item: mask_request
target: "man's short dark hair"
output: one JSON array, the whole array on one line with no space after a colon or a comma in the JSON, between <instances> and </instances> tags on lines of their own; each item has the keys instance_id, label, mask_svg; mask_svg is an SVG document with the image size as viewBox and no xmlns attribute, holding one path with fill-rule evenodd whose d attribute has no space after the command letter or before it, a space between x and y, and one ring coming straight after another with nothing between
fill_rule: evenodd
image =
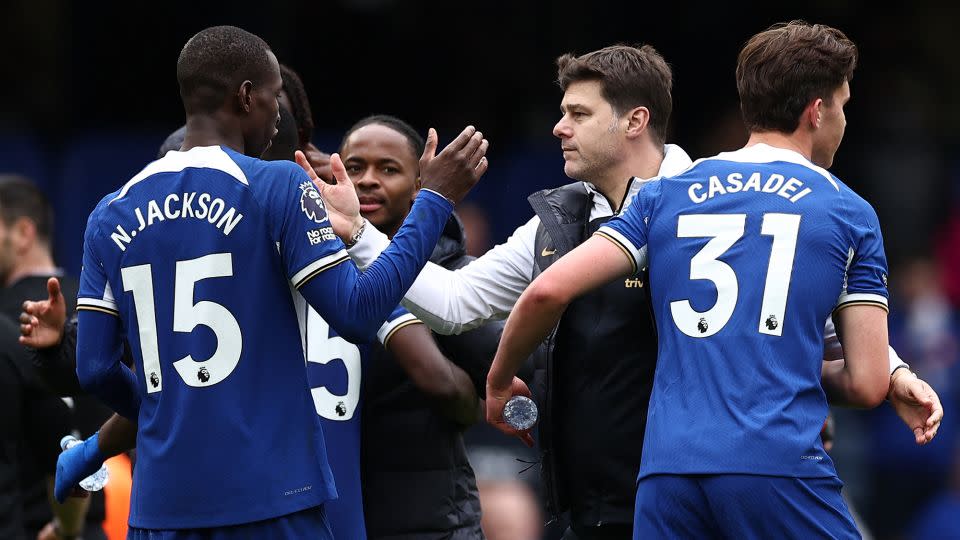
<instances>
[{"instance_id":1,"label":"man's short dark hair","mask_svg":"<svg viewBox=\"0 0 960 540\"><path fill-rule=\"evenodd\" d=\"M634 46L614 45L579 56L565 54L557 59L559 85L565 92L570 84L581 81L599 81L601 88L601 94L618 116L640 106L647 107L650 114L649 125L658 143L664 143L672 107L672 70L661 55L651 45Z\"/></svg>"},{"instance_id":2,"label":"man's short dark hair","mask_svg":"<svg viewBox=\"0 0 960 540\"><path fill-rule=\"evenodd\" d=\"M749 131L773 131L792 133L797 129L802 112L811 101L820 97L829 105L835 91L846 81L851 79L858 60L857 47L840 30L824 25L811 25L803 20L777 24L751 38L742 49L738 58L736 77L744 121Z\"/></svg>"},{"instance_id":3,"label":"man's short dark hair","mask_svg":"<svg viewBox=\"0 0 960 540\"><path fill-rule=\"evenodd\" d=\"M53 226L53 211L47 199L35 184L25 177L14 175L0 175L0 217L6 226L10 227L19 219L25 217L34 222L38 238L45 242L50 243Z\"/></svg>"},{"instance_id":4,"label":"man's short dark hair","mask_svg":"<svg viewBox=\"0 0 960 540\"><path fill-rule=\"evenodd\" d=\"M378 114L365 117L357 122L347 131L342 140L340 146L341 153L348 138L355 132L361 128L366 126L375 124L385 126L397 132L405 137L412 153L415 161L418 161L423 153L425 146L424 138L408 123L394 116L388 115Z\"/></svg>"},{"instance_id":5,"label":"man's short dark hair","mask_svg":"<svg viewBox=\"0 0 960 540\"><path fill-rule=\"evenodd\" d=\"M280 70L282 81L282 86L288 97L291 105L291 110L289 111L292 115L297 127L300 148L305 147L312 139L314 128L314 124L311 107L302 80L294 70L288 66L280 63Z\"/></svg>"},{"instance_id":6,"label":"man's short dark hair","mask_svg":"<svg viewBox=\"0 0 960 540\"><path fill-rule=\"evenodd\" d=\"M270 62L268 53L270 49L266 42L254 34L233 26L218 26L205 29L195 34L183 47L177 63L177 75L181 95L187 114L210 113L220 108L231 93L235 92L243 81L249 80L256 84L263 83L269 73Z\"/></svg>"}]
</instances>

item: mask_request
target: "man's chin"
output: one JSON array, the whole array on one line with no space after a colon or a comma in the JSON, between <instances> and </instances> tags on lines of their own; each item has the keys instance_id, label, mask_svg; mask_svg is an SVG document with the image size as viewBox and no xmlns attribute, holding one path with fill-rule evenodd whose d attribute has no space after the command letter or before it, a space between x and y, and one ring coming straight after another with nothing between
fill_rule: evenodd
<instances>
[{"instance_id":1,"label":"man's chin","mask_svg":"<svg viewBox=\"0 0 960 540\"><path fill-rule=\"evenodd\" d=\"M566 161L564 168L564 172L566 176L574 180L583 180L582 176L582 168L575 165L569 161Z\"/></svg>"}]
</instances>

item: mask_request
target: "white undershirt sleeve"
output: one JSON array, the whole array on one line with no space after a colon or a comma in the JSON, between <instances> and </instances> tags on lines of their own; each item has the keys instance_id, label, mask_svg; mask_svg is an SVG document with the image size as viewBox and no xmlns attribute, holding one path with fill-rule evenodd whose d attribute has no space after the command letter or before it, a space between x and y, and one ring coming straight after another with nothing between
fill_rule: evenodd
<instances>
[{"instance_id":1,"label":"white undershirt sleeve","mask_svg":"<svg viewBox=\"0 0 960 540\"><path fill-rule=\"evenodd\" d=\"M403 305L433 330L441 334L457 334L479 326L488 321L505 318L531 280L534 261L534 245L539 219L535 217L517 229L509 239L459 270L452 271L428 262L404 298ZM366 268L390 243L384 234L368 224L360 239L348 252L360 268Z\"/></svg>"}]
</instances>

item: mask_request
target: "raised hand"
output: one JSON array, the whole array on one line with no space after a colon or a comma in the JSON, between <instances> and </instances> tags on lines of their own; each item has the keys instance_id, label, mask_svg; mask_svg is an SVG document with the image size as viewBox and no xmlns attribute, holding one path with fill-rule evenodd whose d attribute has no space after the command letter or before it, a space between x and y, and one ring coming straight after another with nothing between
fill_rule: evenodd
<instances>
[{"instance_id":1,"label":"raised hand","mask_svg":"<svg viewBox=\"0 0 960 540\"><path fill-rule=\"evenodd\" d=\"M423 154L420 160L420 174L423 188L435 191L455 203L463 199L486 171L489 164L485 155L490 143L472 126L468 126L449 144L439 154L435 154L438 144L437 132L432 127L429 131Z\"/></svg>"},{"instance_id":2,"label":"raised hand","mask_svg":"<svg viewBox=\"0 0 960 540\"><path fill-rule=\"evenodd\" d=\"M348 244L364 222L360 212L360 206L354 185L347 174L339 154L335 153L330 156L331 171L336 183L330 185L321 179L302 151L296 151L295 160L304 170L314 183L322 198L335 234Z\"/></svg>"},{"instance_id":3,"label":"raised hand","mask_svg":"<svg viewBox=\"0 0 960 540\"><path fill-rule=\"evenodd\" d=\"M505 389L493 388L488 381L486 388L486 418L488 423L508 435L516 436L529 447L533 447L534 441L529 429L521 431L517 430L505 422L502 414L507 401L515 395L532 396L526 384L519 377L514 377L509 387Z\"/></svg>"},{"instance_id":4,"label":"raised hand","mask_svg":"<svg viewBox=\"0 0 960 540\"><path fill-rule=\"evenodd\" d=\"M899 369L893 377L888 395L888 400L905 424L913 431L917 445L923 445L929 443L935 437L943 416L943 409L937 394L927 383L906 369Z\"/></svg>"},{"instance_id":5,"label":"raised hand","mask_svg":"<svg viewBox=\"0 0 960 540\"><path fill-rule=\"evenodd\" d=\"M62 341L66 319L66 304L57 278L52 277L47 281L48 299L39 301L25 301L22 306L23 311L19 317L21 335L18 341L23 345L38 349L46 348L58 345Z\"/></svg>"}]
</instances>

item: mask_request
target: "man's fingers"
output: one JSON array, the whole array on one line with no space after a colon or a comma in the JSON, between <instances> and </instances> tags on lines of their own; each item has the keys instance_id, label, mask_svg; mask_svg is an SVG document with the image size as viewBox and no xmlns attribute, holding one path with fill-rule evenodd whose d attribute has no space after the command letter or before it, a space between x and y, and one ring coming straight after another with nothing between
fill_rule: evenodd
<instances>
[{"instance_id":1,"label":"man's fingers","mask_svg":"<svg viewBox=\"0 0 960 540\"><path fill-rule=\"evenodd\" d=\"M333 174L337 184L340 185L347 185L350 189L354 189L353 184L338 153L332 153L330 162Z\"/></svg>"},{"instance_id":2,"label":"man's fingers","mask_svg":"<svg viewBox=\"0 0 960 540\"><path fill-rule=\"evenodd\" d=\"M521 440L527 446L531 448L534 446L534 441L532 435L528 432L520 433L519 436Z\"/></svg>"},{"instance_id":3,"label":"man's fingers","mask_svg":"<svg viewBox=\"0 0 960 540\"><path fill-rule=\"evenodd\" d=\"M488 159L486 157L482 157L478 165L474 170L473 175L473 179L477 180L484 175L487 170L489 165Z\"/></svg>"},{"instance_id":4,"label":"man's fingers","mask_svg":"<svg viewBox=\"0 0 960 540\"><path fill-rule=\"evenodd\" d=\"M479 162L479 154L477 158L474 162L474 155L478 153L478 151L484 140L482 132L477 131L469 139L461 151L467 159L471 167L475 166L477 160Z\"/></svg>"},{"instance_id":5,"label":"man's fingers","mask_svg":"<svg viewBox=\"0 0 960 540\"><path fill-rule=\"evenodd\" d=\"M935 408L927 420L926 424L927 428L933 427L940 423L943 417L943 412L942 408Z\"/></svg>"},{"instance_id":6,"label":"man's fingers","mask_svg":"<svg viewBox=\"0 0 960 540\"><path fill-rule=\"evenodd\" d=\"M476 168L481 160L486 154L489 147L489 141L486 139L481 139L480 143L470 156L469 158L468 165L472 168Z\"/></svg>"},{"instance_id":7,"label":"man's fingers","mask_svg":"<svg viewBox=\"0 0 960 540\"><path fill-rule=\"evenodd\" d=\"M467 126L452 142L447 145L441 153L452 152L458 152L462 150L470 140L472 136L476 133L476 128L473 126Z\"/></svg>"},{"instance_id":8,"label":"man's fingers","mask_svg":"<svg viewBox=\"0 0 960 540\"><path fill-rule=\"evenodd\" d=\"M429 128L427 137L423 153L421 157L421 161L430 161L435 157L438 144L438 138L437 131L433 128Z\"/></svg>"},{"instance_id":9,"label":"man's fingers","mask_svg":"<svg viewBox=\"0 0 960 540\"><path fill-rule=\"evenodd\" d=\"M55 303L61 300L62 298L61 288L59 280L55 277L48 278L47 287L49 296L49 300L51 303Z\"/></svg>"},{"instance_id":10,"label":"man's fingers","mask_svg":"<svg viewBox=\"0 0 960 540\"><path fill-rule=\"evenodd\" d=\"M295 160L298 165L306 172L310 179L316 183L319 178L316 172L303 152L298 149L295 153Z\"/></svg>"}]
</instances>

